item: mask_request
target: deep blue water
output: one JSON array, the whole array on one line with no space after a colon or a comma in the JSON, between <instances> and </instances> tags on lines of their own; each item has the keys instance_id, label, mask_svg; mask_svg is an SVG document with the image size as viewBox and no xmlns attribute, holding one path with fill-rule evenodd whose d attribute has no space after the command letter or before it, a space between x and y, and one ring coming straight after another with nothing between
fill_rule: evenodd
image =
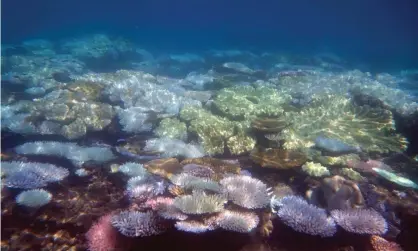
<instances>
[{"instance_id":1,"label":"deep blue water","mask_svg":"<svg viewBox=\"0 0 418 251\"><path fill-rule=\"evenodd\" d=\"M188 1L167 1L159 0L117 1L43 0L39 1L7 0L2 2L2 43L15 43L26 39L38 37L55 39L96 32L104 32L129 38L148 48L189 51L211 48L249 48L261 50L272 50L301 53L312 53L325 50L331 51L351 60L370 63L377 68L393 69L414 67L418 65L418 1L412 0L324 1L295 0L229 1L200 0Z\"/></svg>"}]
</instances>

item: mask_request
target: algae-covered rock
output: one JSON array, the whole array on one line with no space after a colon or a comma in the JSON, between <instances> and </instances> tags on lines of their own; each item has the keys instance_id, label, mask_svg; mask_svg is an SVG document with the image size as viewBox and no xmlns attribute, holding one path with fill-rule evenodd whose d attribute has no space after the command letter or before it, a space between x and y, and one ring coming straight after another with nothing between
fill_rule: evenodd
<instances>
[{"instance_id":1,"label":"algae-covered rock","mask_svg":"<svg viewBox=\"0 0 418 251\"><path fill-rule=\"evenodd\" d=\"M249 119L256 116L278 116L283 113L282 105L284 105L290 98L290 96L280 93L276 90L270 87L260 86L255 88L250 86L235 86L230 88L226 88L220 91L214 100L214 104L216 108L228 117L232 119L236 119L240 120Z\"/></svg>"},{"instance_id":2,"label":"algae-covered rock","mask_svg":"<svg viewBox=\"0 0 418 251\"><path fill-rule=\"evenodd\" d=\"M162 120L161 121L159 125L155 130L155 134L160 137L163 138L179 139L185 141L187 140L187 127L185 123L178 120L179 119L173 118L166 118Z\"/></svg>"}]
</instances>

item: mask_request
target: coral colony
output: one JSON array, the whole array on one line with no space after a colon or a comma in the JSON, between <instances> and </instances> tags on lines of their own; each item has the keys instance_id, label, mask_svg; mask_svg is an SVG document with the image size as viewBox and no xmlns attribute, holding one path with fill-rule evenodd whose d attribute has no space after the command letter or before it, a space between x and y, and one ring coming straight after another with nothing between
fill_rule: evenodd
<instances>
[{"instance_id":1,"label":"coral colony","mask_svg":"<svg viewBox=\"0 0 418 251\"><path fill-rule=\"evenodd\" d=\"M153 54L126 41L101 34L55 43L43 40L28 41L19 46L32 53L2 56L2 132L11 135L13 143L3 140L1 169L2 205L2 250L158 250L166 241L171 243L170 250L189 250L186 244L213 238L210 244L196 247L192 250L246 250L243 245L269 245L271 250L286 250L369 250L382 251L415 250L403 219L417 218L418 206L416 199L417 178L410 174L418 161L404 152L409 142L396 127L395 118L412 119L418 108L416 99L392 83L409 81L409 74L371 74L346 67L340 60L340 71L333 71L325 58L308 59L262 55L247 51L207 51L200 54ZM101 73L95 69L110 59L129 67ZM290 242L300 238L306 247L295 249ZM21 88L25 98L16 95L12 86ZM271 68L257 69L258 61ZM17 135L24 135L24 140L14 140ZM170 74L175 68L179 73L174 77Z\"/></svg>"}]
</instances>

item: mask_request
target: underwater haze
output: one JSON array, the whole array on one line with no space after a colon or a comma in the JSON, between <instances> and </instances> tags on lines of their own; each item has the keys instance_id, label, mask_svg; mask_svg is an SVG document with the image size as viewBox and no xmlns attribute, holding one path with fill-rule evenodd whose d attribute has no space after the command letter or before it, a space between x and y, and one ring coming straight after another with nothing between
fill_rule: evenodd
<instances>
[{"instance_id":1,"label":"underwater haze","mask_svg":"<svg viewBox=\"0 0 418 251\"><path fill-rule=\"evenodd\" d=\"M20 0L2 2L2 36L4 43L17 42L25 39L41 37L54 39L100 31L129 38L147 47L152 46L169 49L186 50L206 49L216 47L241 47L262 50L288 50L300 53L309 53L326 50L357 61L367 62L378 68L383 67L412 67L418 64L418 14L418 4L412 0L393 1L387 0L352 1L331 1L285 0L247 1L165 1L161 0L133 1L42 1L30 2Z\"/></svg>"},{"instance_id":2,"label":"underwater haze","mask_svg":"<svg viewBox=\"0 0 418 251\"><path fill-rule=\"evenodd\" d=\"M207 0L171 1L16 0L2 2L1 39L1 250L59 250L120 251L124 250L223 251L418 251L418 214L418 3L413 0L326 1L322 0L211 1Z\"/></svg>"}]
</instances>

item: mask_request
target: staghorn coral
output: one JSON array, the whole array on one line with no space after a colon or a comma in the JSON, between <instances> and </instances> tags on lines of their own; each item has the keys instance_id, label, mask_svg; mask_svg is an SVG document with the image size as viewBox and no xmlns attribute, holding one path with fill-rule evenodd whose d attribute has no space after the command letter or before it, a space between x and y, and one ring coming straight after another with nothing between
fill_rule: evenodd
<instances>
[{"instance_id":1,"label":"staghorn coral","mask_svg":"<svg viewBox=\"0 0 418 251\"><path fill-rule=\"evenodd\" d=\"M189 217L187 215L183 213L173 205L174 201L174 199L169 197L156 197L154 198L149 199L144 203L144 207L148 208L152 208L159 216L165 219L178 220L185 220Z\"/></svg>"},{"instance_id":2,"label":"staghorn coral","mask_svg":"<svg viewBox=\"0 0 418 251\"><path fill-rule=\"evenodd\" d=\"M371 209L353 209L349 210L335 210L331 211L331 215L335 222L344 229L349 232L360 234L364 234L381 235L387 233L388 226L386 221L380 214L375 211Z\"/></svg>"},{"instance_id":3,"label":"staghorn coral","mask_svg":"<svg viewBox=\"0 0 418 251\"><path fill-rule=\"evenodd\" d=\"M232 201L233 203L242 207L251 209L258 208L262 208L268 205L270 199L267 193L267 187L264 183L257 179L247 176L241 176L235 175L222 179L220 182L228 199Z\"/></svg>"},{"instance_id":4,"label":"staghorn coral","mask_svg":"<svg viewBox=\"0 0 418 251\"><path fill-rule=\"evenodd\" d=\"M116 228L122 235L129 237L142 237L156 235L161 233L165 231L165 227L159 221L156 215L152 212L147 212L127 211L123 211L118 214L113 215L111 219L112 226Z\"/></svg>"},{"instance_id":5,"label":"staghorn coral","mask_svg":"<svg viewBox=\"0 0 418 251\"><path fill-rule=\"evenodd\" d=\"M330 175L330 173L328 169L320 164L312 162L307 162L302 166L302 170L310 176L319 177Z\"/></svg>"},{"instance_id":6,"label":"staghorn coral","mask_svg":"<svg viewBox=\"0 0 418 251\"><path fill-rule=\"evenodd\" d=\"M87 243L90 251L106 251L115 249L117 246L117 231L113 228L111 222L112 216L113 215L110 214L100 217L98 221L92 225L86 234Z\"/></svg>"},{"instance_id":7,"label":"staghorn coral","mask_svg":"<svg viewBox=\"0 0 418 251\"><path fill-rule=\"evenodd\" d=\"M3 180L3 184L8 187L28 189L40 188L45 186L49 183L61 181L69 175L68 169L49 164L33 162L18 162L15 161L11 162L1 162L2 170L2 175L5 175L7 177Z\"/></svg>"},{"instance_id":8,"label":"staghorn coral","mask_svg":"<svg viewBox=\"0 0 418 251\"><path fill-rule=\"evenodd\" d=\"M288 95L283 95L274 89L264 86L260 86L255 88L250 86L234 86L234 87L222 89L218 94L214 100L214 106L231 119L250 119L256 116L278 116L283 112L282 105L292 98Z\"/></svg>"},{"instance_id":9,"label":"staghorn coral","mask_svg":"<svg viewBox=\"0 0 418 251\"><path fill-rule=\"evenodd\" d=\"M350 145L360 146L362 150L369 152L377 152L381 153L390 152L401 152L406 148L407 142L405 138L394 132L394 124L391 111L365 106L356 106L352 104L350 100L342 96L334 95L328 95L317 99L309 106L303 109L299 112L285 112L284 116L292 125L281 132L278 138L285 141L284 146L287 149L291 149L308 148L314 146L314 140L319 136L329 137L339 140L344 143Z\"/></svg>"},{"instance_id":10,"label":"staghorn coral","mask_svg":"<svg viewBox=\"0 0 418 251\"><path fill-rule=\"evenodd\" d=\"M259 222L259 217L255 213L251 212L243 212L237 211L225 210L218 215L216 222L219 227L226 230L235 232L246 233L250 232L258 226Z\"/></svg>"},{"instance_id":11,"label":"staghorn coral","mask_svg":"<svg viewBox=\"0 0 418 251\"><path fill-rule=\"evenodd\" d=\"M158 137L163 138L180 139L178 140L186 141L187 139L187 128L186 124L182 122L175 118L166 118L162 120L161 121L159 125L154 131L154 132Z\"/></svg>"},{"instance_id":12,"label":"staghorn coral","mask_svg":"<svg viewBox=\"0 0 418 251\"><path fill-rule=\"evenodd\" d=\"M280 207L277 213L278 217L283 221L283 223L290 227L296 231L312 235L317 235L323 237L330 237L334 235L337 231L335 223L333 219L327 216L327 214L325 210L309 204L302 198L297 196L286 196L280 200Z\"/></svg>"},{"instance_id":13,"label":"staghorn coral","mask_svg":"<svg viewBox=\"0 0 418 251\"><path fill-rule=\"evenodd\" d=\"M128 180L127 185L126 192L130 198L136 200L137 202L141 202L160 194L164 194L166 187L164 180L158 180L152 177L136 176L138 177L133 177Z\"/></svg>"},{"instance_id":14,"label":"staghorn coral","mask_svg":"<svg viewBox=\"0 0 418 251\"><path fill-rule=\"evenodd\" d=\"M226 199L221 195L208 195L201 191L193 191L193 195L186 195L175 198L174 202L174 206L179 209L186 214L203 214L219 212L223 210Z\"/></svg>"},{"instance_id":15,"label":"staghorn coral","mask_svg":"<svg viewBox=\"0 0 418 251\"><path fill-rule=\"evenodd\" d=\"M22 192L16 197L16 203L27 207L36 208L42 207L50 202L52 198L52 194L47 191L43 189L32 189L34 190L30 190Z\"/></svg>"}]
</instances>

